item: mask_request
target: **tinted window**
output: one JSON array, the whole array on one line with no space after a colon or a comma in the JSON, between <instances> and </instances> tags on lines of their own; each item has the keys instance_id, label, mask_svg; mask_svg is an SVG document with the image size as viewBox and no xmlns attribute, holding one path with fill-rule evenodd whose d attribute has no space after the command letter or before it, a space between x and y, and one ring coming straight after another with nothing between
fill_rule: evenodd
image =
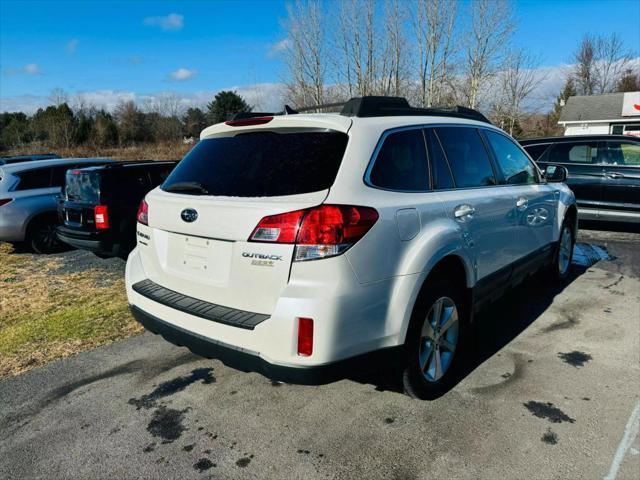
<instances>
[{"instance_id":1,"label":"tinted window","mask_svg":"<svg viewBox=\"0 0 640 480\"><path fill-rule=\"evenodd\" d=\"M505 136L496 132L490 131L486 131L486 136L496 157L496 160L507 184L532 184L537 183L537 176L535 168L530 160L518 146L511 140Z\"/></svg>"},{"instance_id":2,"label":"tinted window","mask_svg":"<svg viewBox=\"0 0 640 480\"><path fill-rule=\"evenodd\" d=\"M75 169L71 169L66 173L65 190L65 195L68 200L90 203L99 203L100 183L100 173L96 171L86 171Z\"/></svg>"},{"instance_id":3,"label":"tinted window","mask_svg":"<svg viewBox=\"0 0 640 480\"><path fill-rule=\"evenodd\" d=\"M565 143L559 143L551 146L544 160L551 163L596 163L598 155L598 141L585 141L587 142Z\"/></svg>"},{"instance_id":4,"label":"tinted window","mask_svg":"<svg viewBox=\"0 0 640 480\"><path fill-rule=\"evenodd\" d=\"M539 144L535 145L527 145L523 146L523 147L531 157L532 159L537 160L542 156L549 146L549 144Z\"/></svg>"},{"instance_id":5,"label":"tinted window","mask_svg":"<svg viewBox=\"0 0 640 480\"><path fill-rule=\"evenodd\" d=\"M425 130L427 136L427 140L429 159L431 164L433 179L433 184L435 189L450 189L454 187L453 178L447 161L442 150L440 143L432 129Z\"/></svg>"},{"instance_id":6,"label":"tinted window","mask_svg":"<svg viewBox=\"0 0 640 480\"><path fill-rule=\"evenodd\" d=\"M640 166L640 144L621 141L606 141L606 148L602 151L602 156L604 163L615 165L627 165Z\"/></svg>"},{"instance_id":7,"label":"tinted window","mask_svg":"<svg viewBox=\"0 0 640 480\"><path fill-rule=\"evenodd\" d=\"M436 130L452 170L456 187L461 188L494 185L496 182L489 158L481 138L476 129L461 127L443 127Z\"/></svg>"},{"instance_id":8,"label":"tinted window","mask_svg":"<svg viewBox=\"0 0 640 480\"><path fill-rule=\"evenodd\" d=\"M342 133L325 131L289 133L257 132L239 134L233 137L213 138L200 141L177 166L163 184L162 189L175 191L191 183L200 183L210 195L246 197L274 196L300 194L328 189L333 184L347 144L348 136ZM202 191L184 189L182 193L202 194Z\"/></svg>"},{"instance_id":9,"label":"tinted window","mask_svg":"<svg viewBox=\"0 0 640 480\"><path fill-rule=\"evenodd\" d=\"M17 190L24 190L44 188L49 188L51 179L51 168L43 168L39 169L26 171L19 174L20 181L16 189Z\"/></svg>"},{"instance_id":10,"label":"tinted window","mask_svg":"<svg viewBox=\"0 0 640 480\"><path fill-rule=\"evenodd\" d=\"M388 189L407 191L425 191L429 189L428 170L424 140L422 130L418 129L414 129L393 133L388 135L379 151L370 174L370 180L372 185Z\"/></svg>"},{"instance_id":11,"label":"tinted window","mask_svg":"<svg viewBox=\"0 0 640 480\"><path fill-rule=\"evenodd\" d=\"M55 167L52 170L51 186L62 187L65 183L66 170L73 167L70 165L65 165L67 166Z\"/></svg>"}]
</instances>

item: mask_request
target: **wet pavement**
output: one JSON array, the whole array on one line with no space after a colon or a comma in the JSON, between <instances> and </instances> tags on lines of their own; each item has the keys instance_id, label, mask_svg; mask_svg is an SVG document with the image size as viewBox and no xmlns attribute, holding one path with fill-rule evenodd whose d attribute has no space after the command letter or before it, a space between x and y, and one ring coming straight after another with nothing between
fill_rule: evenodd
<instances>
[{"instance_id":1,"label":"wet pavement","mask_svg":"<svg viewBox=\"0 0 640 480\"><path fill-rule=\"evenodd\" d=\"M415 401L395 391L386 390L378 377L346 380L318 387L286 385L224 367L220 362L201 359L148 333L68 358L0 383L0 478L330 478L467 479L487 478L636 479L640 471L638 428L640 387L640 235L581 231L572 278L564 287L553 286L540 275L528 280L479 315L475 336L475 350L457 386L435 401Z\"/></svg>"}]
</instances>

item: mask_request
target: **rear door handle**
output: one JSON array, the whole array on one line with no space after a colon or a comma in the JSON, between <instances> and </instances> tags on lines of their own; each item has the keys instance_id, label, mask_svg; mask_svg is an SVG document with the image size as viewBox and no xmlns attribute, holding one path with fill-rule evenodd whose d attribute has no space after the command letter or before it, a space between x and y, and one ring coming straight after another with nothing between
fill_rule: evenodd
<instances>
[{"instance_id":1,"label":"rear door handle","mask_svg":"<svg viewBox=\"0 0 640 480\"><path fill-rule=\"evenodd\" d=\"M519 197L516 202L516 207L520 209L523 209L527 207L528 203L528 201L526 197Z\"/></svg>"},{"instance_id":2,"label":"rear door handle","mask_svg":"<svg viewBox=\"0 0 640 480\"><path fill-rule=\"evenodd\" d=\"M614 172L605 172L605 176L609 178L616 179L620 178L624 178L624 175L620 173Z\"/></svg>"},{"instance_id":3,"label":"rear door handle","mask_svg":"<svg viewBox=\"0 0 640 480\"><path fill-rule=\"evenodd\" d=\"M475 207L474 209L471 205L465 204L457 206L454 210L454 217L457 219L471 218L475 213Z\"/></svg>"}]
</instances>

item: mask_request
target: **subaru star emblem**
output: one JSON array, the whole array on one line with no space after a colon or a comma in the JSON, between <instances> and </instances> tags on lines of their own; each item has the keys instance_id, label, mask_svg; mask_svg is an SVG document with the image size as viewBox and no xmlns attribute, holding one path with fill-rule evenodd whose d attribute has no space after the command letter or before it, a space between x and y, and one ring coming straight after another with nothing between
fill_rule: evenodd
<instances>
[{"instance_id":1,"label":"subaru star emblem","mask_svg":"<svg viewBox=\"0 0 640 480\"><path fill-rule=\"evenodd\" d=\"M181 216L182 220L189 223L193 222L197 219L198 215L197 211L191 208L186 208L181 212Z\"/></svg>"}]
</instances>

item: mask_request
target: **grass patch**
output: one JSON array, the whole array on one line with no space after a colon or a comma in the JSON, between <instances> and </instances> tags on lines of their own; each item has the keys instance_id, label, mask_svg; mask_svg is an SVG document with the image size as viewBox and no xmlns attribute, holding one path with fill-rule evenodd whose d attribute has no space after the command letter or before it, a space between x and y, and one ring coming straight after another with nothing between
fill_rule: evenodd
<instances>
[{"instance_id":1,"label":"grass patch","mask_svg":"<svg viewBox=\"0 0 640 480\"><path fill-rule=\"evenodd\" d=\"M131 316L128 311L122 271L106 271L100 268L100 260L96 258L96 264L83 271L62 273L57 271L66 259L63 255L46 256L14 253L9 245L0 243L0 377L14 375L62 357L141 332L142 328Z\"/></svg>"}]
</instances>

